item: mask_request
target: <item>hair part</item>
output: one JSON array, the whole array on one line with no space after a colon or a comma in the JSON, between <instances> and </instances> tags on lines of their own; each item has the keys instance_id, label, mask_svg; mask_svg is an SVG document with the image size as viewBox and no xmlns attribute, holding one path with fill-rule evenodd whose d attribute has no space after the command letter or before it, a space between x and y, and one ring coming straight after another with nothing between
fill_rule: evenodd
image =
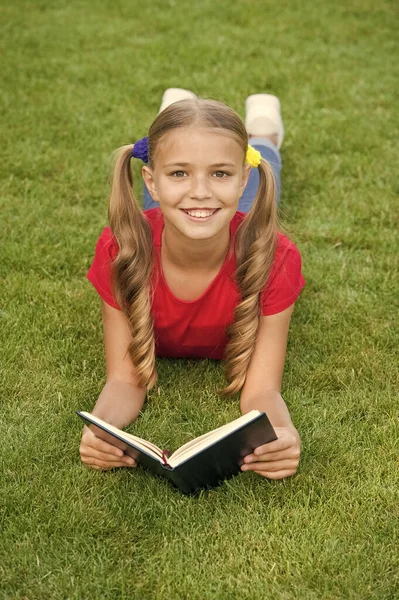
<instances>
[{"instance_id":1,"label":"hair part","mask_svg":"<svg viewBox=\"0 0 399 600\"><path fill-rule=\"evenodd\" d=\"M231 135L239 144L242 147L244 160L248 144L248 135L241 119L234 110L220 102L210 100L198 99L183 100L172 104L160 113L154 121L149 130L148 135L148 147L149 165L153 167L157 148L165 135L169 132L174 129L186 127L201 127L221 132L222 133Z\"/></svg>"}]
</instances>

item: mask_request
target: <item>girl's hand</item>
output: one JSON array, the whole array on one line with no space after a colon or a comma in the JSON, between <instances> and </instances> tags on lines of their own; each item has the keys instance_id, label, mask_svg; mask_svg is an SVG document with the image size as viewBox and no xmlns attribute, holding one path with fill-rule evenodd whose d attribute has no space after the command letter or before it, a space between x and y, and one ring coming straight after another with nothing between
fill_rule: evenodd
<instances>
[{"instance_id":1,"label":"girl's hand","mask_svg":"<svg viewBox=\"0 0 399 600\"><path fill-rule=\"evenodd\" d=\"M124 454L122 450L96 437L92 431L86 425L84 428L80 446L80 454L82 462L87 466L99 470L106 470L117 467L136 466L136 461L132 458Z\"/></svg>"},{"instance_id":2,"label":"girl's hand","mask_svg":"<svg viewBox=\"0 0 399 600\"><path fill-rule=\"evenodd\" d=\"M300 436L293 425L286 427L274 427L278 439L255 449L253 454L248 455L244 459L244 463L241 467L242 471L252 470L252 471L270 479L281 479L293 475L297 470L299 464L300 454Z\"/></svg>"}]
</instances>

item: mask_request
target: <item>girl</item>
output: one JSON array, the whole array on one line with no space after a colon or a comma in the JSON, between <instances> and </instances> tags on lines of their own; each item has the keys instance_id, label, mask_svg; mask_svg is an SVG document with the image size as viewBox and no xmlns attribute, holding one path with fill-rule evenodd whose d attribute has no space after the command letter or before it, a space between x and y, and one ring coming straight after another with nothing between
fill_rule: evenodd
<instances>
[{"instance_id":1,"label":"girl","mask_svg":"<svg viewBox=\"0 0 399 600\"><path fill-rule=\"evenodd\" d=\"M257 449L246 458L242 470L250 470L272 479L280 479L295 473L299 464L300 440L280 392L289 325L295 302L304 284L299 252L289 239L276 230L276 184L281 166L278 149L282 142L283 132L278 99L272 96L256 95L248 97L246 127L235 112L220 102L198 99L188 91L189 98L165 103L165 97L179 91L169 89L164 96L164 106L150 128L148 138L121 148L116 157L109 210L110 228L106 228L98 240L95 257L87 276L101 296L106 359L106 382L93 411L96 416L121 429L134 420L142 409L146 393L156 382L155 356L225 358L227 385L223 393L229 395L239 392L242 414L254 409L266 412L279 439ZM81 458L84 464L96 469L137 465L120 450L97 438L85 426L80 447ZM142 175L147 189L142 213L132 193L131 156L143 159ZM248 133L273 166L248 144ZM252 175L247 187L252 167L257 179Z\"/></svg>"}]
</instances>

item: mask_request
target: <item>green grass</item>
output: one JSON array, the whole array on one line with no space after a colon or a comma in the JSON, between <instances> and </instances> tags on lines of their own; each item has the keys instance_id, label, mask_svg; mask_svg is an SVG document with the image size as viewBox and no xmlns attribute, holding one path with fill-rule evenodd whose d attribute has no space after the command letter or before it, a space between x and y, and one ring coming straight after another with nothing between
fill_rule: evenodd
<instances>
[{"instance_id":1,"label":"green grass","mask_svg":"<svg viewBox=\"0 0 399 600\"><path fill-rule=\"evenodd\" d=\"M5 599L253 599L393 600L399 598L397 351L398 112L397 107L398 55L396 2L385 0L258 2L219 0L153 2L22 0L1 3L2 31L1 218L3 235L0 258L1 412L1 493L0 596ZM165 87L182 86L204 96L224 100L244 117L244 100L252 92L269 91L281 97L285 127L282 211L284 222L301 251L307 283L296 308L291 328L283 392L304 444L299 474L285 482L271 482L248 472L197 498L186 497L140 469L101 473L83 469L77 452L82 428L74 410L91 410L105 378L98 298L85 277L100 230L106 224L109 160L113 148L143 136L157 111ZM237 400L221 401L215 392L223 383L221 365L211 361L158 361L159 385L150 395L142 416L130 429L160 445L172 447L240 415Z\"/></svg>"}]
</instances>

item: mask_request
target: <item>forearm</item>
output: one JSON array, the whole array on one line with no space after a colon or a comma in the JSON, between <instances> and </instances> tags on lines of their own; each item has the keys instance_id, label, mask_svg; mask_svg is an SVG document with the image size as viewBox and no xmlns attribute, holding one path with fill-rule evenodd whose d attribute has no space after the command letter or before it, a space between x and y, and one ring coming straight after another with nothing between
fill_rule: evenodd
<instances>
[{"instance_id":1,"label":"forearm","mask_svg":"<svg viewBox=\"0 0 399 600\"><path fill-rule=\"evenodd\" d=\"M243 415L255 409L266 413L271 423L275 427L282 427L293 426L288 409L280 393L275 390L266 390L264 393L251 397L240 397L240 408Z\"/></svg>"},{"instance_id":2,"label":"forearm","mask_svg":"<svg viewBox=\"0 0 399 600\"><path fill-rule=\"evenodd\" d=\"M108 380L99 396L92 413L101 419L119 428L123 428L137 418L143 406L146 394L145 388L139 388L132 384L119 380Z\"/></svg>"}]
</instances>

